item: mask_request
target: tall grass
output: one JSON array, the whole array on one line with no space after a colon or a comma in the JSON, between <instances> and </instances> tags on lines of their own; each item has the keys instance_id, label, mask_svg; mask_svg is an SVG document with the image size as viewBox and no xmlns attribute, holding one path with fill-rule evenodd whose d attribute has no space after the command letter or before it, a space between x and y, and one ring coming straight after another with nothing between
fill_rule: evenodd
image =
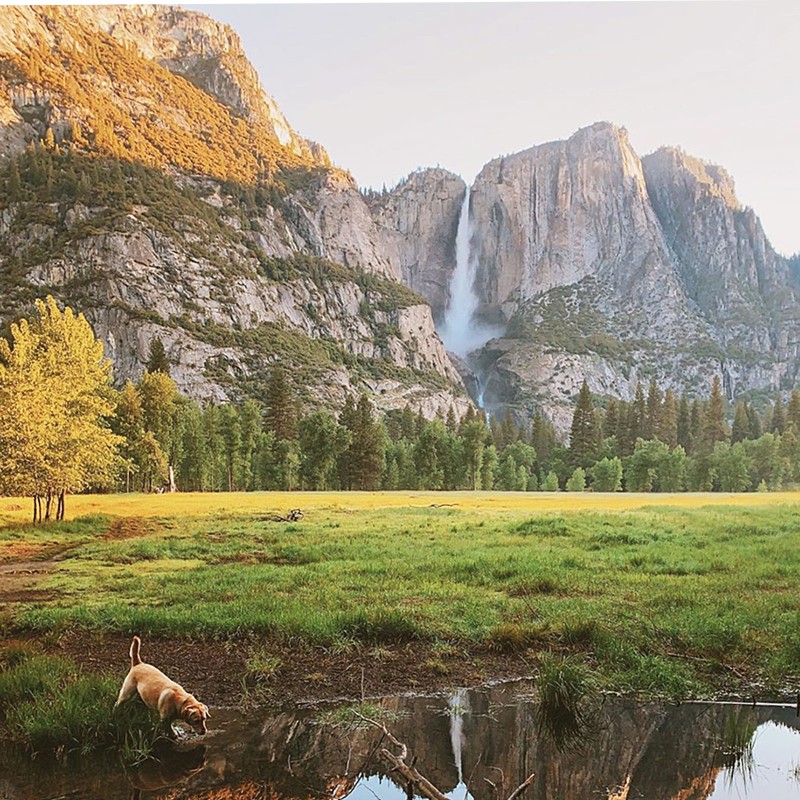
<instances>
[{"instance_id":1,"label":"tall grass","mask_svg":"<svg viewBox=\"0 0 800 800\"><path fill-rule=\"evenodd\" d=\"M585 739L593 715L596 696L596 684L590 671L583 662L574 656L547 654L541 659L537 683L537 689L540 701L537 713L539 725L544 734L561 749L579 744Z\"/></svg>"},{"instance_id":2,"label":"tall grass","mask_svg":"<svg viewBox=\"0 0 800 800\"><path fill-rule=\"evenodd\" d=\"M147 756L162 733L158 723L142 704L133 701L115 710L114 703L118 687L112 679L94 674L81 673L73 663L61 658L15 649L0 653L3 667L0 677L0 713L5 721L5 727L11 739L32 751L60 755L73 751L84 753L110 746L119 747L132 761Z\"/></svg>"}]
</instances>

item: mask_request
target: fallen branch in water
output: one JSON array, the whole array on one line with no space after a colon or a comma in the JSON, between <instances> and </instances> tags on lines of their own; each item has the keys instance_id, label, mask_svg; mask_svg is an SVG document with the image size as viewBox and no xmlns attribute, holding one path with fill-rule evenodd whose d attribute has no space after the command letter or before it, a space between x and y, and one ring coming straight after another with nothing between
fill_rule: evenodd
<instances>
[{"instance_id":1,"label":"fallen branch in water","mask_svg":"<svg viewBox=\"0 0 800 800\"><path fill-rule=\"evenodd\" d=\"M534 779L536 773L531 773L516 790L515 789L507 799L508 800L514 800L521 795L528 786L530 786Z\"/></svg>"},{"instance_id":2,"label":"fallen branch in water","mask_svg":"<svg viewBox=\"0 0 800 800\"><path fill-rule=\"evenodd\" d=\"M405 760L408 755L408 749L406 745L395 738L384 725L362 715L358 712L353 713L365 722L381 730L390 743L399 749L399 754L393 754L386 748L381 748L379 753L383 759L392 765L394 769L405 779L408 785L416 788L419 793L430 800L449 800L444 794L413 767L406 764Z\"/></svg>"},{"instance_id":3,"label":"fallen branch in water","mask_svg":"<svg viewBox=\"0 0 800 800\"><path fill-rule=\"evenodd\" d=\"M368 724L373 726L382 731L384 737L399 750L398 754L392 753L386 748L381 748L379 753L383 759L393 766L393 771L397 772L407 781L407 792L410 797L412 787L429 800L449 800L446 796L414 767L414 760L410 766L405 761L408 756L408 748L406 744L400 741L389 732L386 726L355 711L355 715ZM516 800L533 781L535 773L531 773L521 785L510 794L507 800Z\"/></svg>"}]
</instances>

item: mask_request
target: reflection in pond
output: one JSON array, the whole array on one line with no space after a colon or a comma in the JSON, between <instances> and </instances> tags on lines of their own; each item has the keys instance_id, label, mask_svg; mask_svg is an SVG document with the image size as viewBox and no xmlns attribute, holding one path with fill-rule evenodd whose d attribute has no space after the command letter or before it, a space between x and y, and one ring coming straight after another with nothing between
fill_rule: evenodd
<instances>
[{"instance_id":1,"label":"reflection in pond","mask_svg":"<svg viewBox=\"0 0 800 800\"><path fill-rule=\"evenodd\" d=\"M419 771L453 800L497 800L505 797L532 771L536 775L523 800L741 800L800 798L800 721L792 708L701 704L668 706L606 698L596 709L579 747L562 747L544 732L530 686L524 683L458 692L452 696L387 698L379 703L391 732L407 745ZM124 769L113 755L64 766L0 751L0 799L7 800L41 800L45 798L183 800L288 800L292 798L350 798L354 800L406 800L406 790L395 773L391 775L376 753L382 732L367 726L319 724L312 712L268 716L218 709L214 714L216 729L203 739L203 745L139 767Z\"/></svg>"}]
</instances>

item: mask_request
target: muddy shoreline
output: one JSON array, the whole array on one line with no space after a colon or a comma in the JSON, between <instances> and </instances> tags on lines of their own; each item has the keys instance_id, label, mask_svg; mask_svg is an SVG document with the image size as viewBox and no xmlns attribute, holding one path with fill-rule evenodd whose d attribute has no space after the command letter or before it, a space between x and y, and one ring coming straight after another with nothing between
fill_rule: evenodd
<instances>
[{"instance_id":1,"label":"muddy shoreline","mask_svg":"<svg viewBox=\"0 0 800 800\"><path fill-rule=\"evenodd\" d=\"M492 681L526 678L536 675L536 662L528 653L503 654L487 652L471 652L456 648L443 654L440 648L425 642L382 645L378 647L356 644L342 648L329 648L301 643L283 643L245 637L235 640L210 640L174 639L143 635L142 656L212 707L227 707L239 705L266 706L280 710L317 702L348 701L410 693L430 693L459 687L483 685ZM46 653L71 659L83 670L117 677L122 681L128 669L129 636L71 629L42 635L18 635L5 642L40 646ZM247 657L252 648L264 644L279 662L278 668L268 676L248 674Z\"/></svg>"},{"instance_id":2,"label":"muddy shoreline","mask_svg":"<svg viewBox=\"0 0 800 800\"><path fill-rule=\"evenodd\" d=\"M498 653L454 646L446 650L428 642L416 642L371 646L356 642L344 647L323 647L300 642L284 642L247 637L220 640L176 639L143 634L142 656L212 707L260 707L281 711L315 703L346 702L408 694L429 694L498 682L536 678L538 654L532 650L514 653ZM46 634L22 634L7 638L5 644L16 643L41 647L43 652L71 659L84 671L117 677L121 683L129 667L128 654L130 639L128 635L70 629ZM696 700L796 702L796 690L788 686L783 690L765 689L757 678L736 670L720 682L717 672L714 694L693 698L666 698L660 695L639 693L630 697L685 702ZM269 676L248 672L247 657L254 647L265 647L280 665Z\"/></svg>"}]
</instances>

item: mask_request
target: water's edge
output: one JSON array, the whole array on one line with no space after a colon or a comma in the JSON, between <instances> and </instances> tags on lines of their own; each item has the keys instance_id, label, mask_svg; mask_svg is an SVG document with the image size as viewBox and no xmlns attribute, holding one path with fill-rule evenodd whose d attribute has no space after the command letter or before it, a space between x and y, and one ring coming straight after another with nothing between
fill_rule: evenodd
<instances>
[{"instance_id":1,"label":"water's edge","mask_svg":"<svg viewBox=\"0 0 800 800\"><path fill-rule=\"evenodd\" d=\"M506 796L531 773L536 773L524 800L596 800L600 798L666 800L681 798L800 798L800 719L793 704L694 702L673 705L606 696L587 707L579 728L559 742L542 723L542 712L531 681L515 681L431 696L405 695L370 701L364 712L379 718L408 749L419 771L450 798L488 800ZM92 800L124 798L272 798L276 800L318 797L395 800L407 797L403 782L376 753L382 732L327 704L275 713L214 708L209 735L172 751L166 758L134 767L124 767L114 754L71 760L67 766L0 749L0 799L19 800L65 797Z\"/></svg>"}]
</instances>

